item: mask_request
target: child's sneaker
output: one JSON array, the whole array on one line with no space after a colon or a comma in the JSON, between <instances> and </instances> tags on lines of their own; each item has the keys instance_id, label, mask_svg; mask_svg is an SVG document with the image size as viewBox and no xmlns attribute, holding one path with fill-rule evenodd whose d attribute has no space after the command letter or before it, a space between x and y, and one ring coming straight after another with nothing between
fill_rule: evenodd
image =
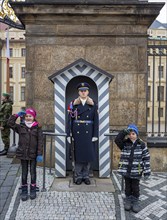
<instances>
[{"instance_id":1,"label":"child's sneaker","mask_svg":"<svg viewBox=\"0 0 167 220\"><path fill-rule=\"evenodd\" d=\"M132 203L132 210L133 212L138 213L140 211L139 198L137 198L133 196Z\"/></svg>"},{"instance_id":2,"label":"child's sneaker","mask_svg":"<svg viewBox=\"0 0 167 220\"><path fill-rule=\"evenodd\" d=\"M32 200L36 198L36 184L31 184L30 187L30 199Z\"/></svg>"},{"instance_id":3,"label":"child's sneaker","mask_svg":"<svg viewBox=\"0 0 167 220\"><path fill-rule=\"evenodd\" d=\"M20 193L21 199L22 201L26 201L28 198L28 186L26 185L22 185L21 188L21 195Z\"/></svg>"},{"instance_id":4,"label":"child's sneaker","mask_svg":"<svg viewBox=\"0 0 167 220\"><path fill-rule=\"evenodd\" d=\"M129 196L125 198L124 203L124 207L126 211L130 211L131 207L132 207L131 200L131 196Z\"/></svg>"}]
</instances>

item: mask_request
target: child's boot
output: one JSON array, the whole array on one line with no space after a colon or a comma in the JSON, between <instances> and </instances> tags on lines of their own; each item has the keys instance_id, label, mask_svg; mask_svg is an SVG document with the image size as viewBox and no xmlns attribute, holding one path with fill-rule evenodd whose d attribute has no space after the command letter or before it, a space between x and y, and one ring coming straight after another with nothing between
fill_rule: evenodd
<instances>
[{"instance_id":1,"label":"child's boot","mask_svg":"<svg viewBox=\"0 0 167 220\"><path fill-rule=\"evenodd\" d=\"M124 207L126 211L130 211L131 207L132 207L131 200L131 196L127 196L125 199Z\"/></svg>"},{"instance_id":2,"label":"child's boot","mask_svg":"<svg viewBox=\"0 0 167 220\"><path fill-rule=\"evenodd\" d=\"M36 184L31 184L30 187L30 199L32 200L36 198Z\"/></svg>"},{"instance_id":3,"label":"child's boot","mask_svg":"<svg viewBox=\"0 0 167 220\"><path fill-rule=\"evenodd\" d=\"M22 185L21 189L21 193L20 196L21 194L21 199L22 201L26 201L28 198L28 186L26 185Z\"/></svg>"},{"instance_id":4,"label":"child's boot","mask_svg":"<svg viewBox=\"0 0 167 220\"><path fill-rule=\"evenodd\" d=\"M136 213L138 213L140 210L139 202L139 198L133 196L132 201L132 211Z\"/></svg>"}]
</instances>

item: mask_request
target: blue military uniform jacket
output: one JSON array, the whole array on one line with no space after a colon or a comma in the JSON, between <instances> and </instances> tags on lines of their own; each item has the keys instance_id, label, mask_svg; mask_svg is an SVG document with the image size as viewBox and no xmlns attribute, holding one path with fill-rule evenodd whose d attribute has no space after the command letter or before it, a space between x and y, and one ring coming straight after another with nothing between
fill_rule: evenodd
<instances>
[{"instance_id":1,"label":"blue military uniform jacket","mask_svg":"<svg viewBox=\"0 0 167 220\"><path fill-rule=\"evenodd\" d=\"M97 106L95 102L90 98L88 97L86 102L84 106L79 98L75 99L70 105L72 107L68 108L69 113L68 116L67 136L71 136L70 135L71 132L74 139L75 160L75 162L90 162L94 160L95 158L95 147L93 142L92 141L92 137L98 137L98 117Z\"/></svg>"}]
</instances>

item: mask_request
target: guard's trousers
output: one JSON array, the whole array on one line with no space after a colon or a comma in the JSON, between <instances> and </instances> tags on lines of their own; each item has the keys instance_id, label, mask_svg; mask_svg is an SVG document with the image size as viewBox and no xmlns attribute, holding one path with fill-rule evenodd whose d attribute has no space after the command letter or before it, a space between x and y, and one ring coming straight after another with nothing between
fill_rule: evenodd
<instances>
[{"instance_id":1,"label":"guard's trousers","mask_svg":"<svg viewBox=\"0 0 167 220\"><path fill-rule=\"evenodd\" d=\"M75 181L77 181L79 179L83 179L83 180L87 178L89 178L90 163L88 162L75 162Z\"/></svg>"},{"instance_id":2,"label":"guard's trousers","mask_svg":"<svg viewBox=\"0 0 167 220\"><path fill-rule=\"evenodd\" d=\"M2 129L1 132L1 137L4 144L4 148L7 152L8 151L10 143L10 128L8 127L4 127L3 131Z\"/></svg>"}]
</instances>

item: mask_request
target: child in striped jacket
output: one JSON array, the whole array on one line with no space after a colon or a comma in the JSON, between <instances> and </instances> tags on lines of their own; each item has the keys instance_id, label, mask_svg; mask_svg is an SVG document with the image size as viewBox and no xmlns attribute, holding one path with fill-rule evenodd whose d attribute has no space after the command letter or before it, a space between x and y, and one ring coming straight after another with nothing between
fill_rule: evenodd
<instances>
[{"instance_id":1,"label":"child in striped jacket","mask_svg":"<svg viewBox=\"0 0 167 220\"><path fill-rule=\"evenodd\" d=\"M134 124L130 124L127 128L127 129L122 130L117 136L115 140L115 142L121 151L121 155L118 169L118 173L122 175L124 177L125 181L125 196L126 194L125 203L125 210L129 211L132 207L132 211L136 212L136 213L140 211L139 202L139 190L140 192L139 186L140 180L142 176L142 174L144 175L144 179L146 179L150 176L151 172L150 167L150 157L147 146L146 145L138 136L139 134L137 126ZM128 138L125 137L128 135Z\"/></svg>"}]
</instances>

